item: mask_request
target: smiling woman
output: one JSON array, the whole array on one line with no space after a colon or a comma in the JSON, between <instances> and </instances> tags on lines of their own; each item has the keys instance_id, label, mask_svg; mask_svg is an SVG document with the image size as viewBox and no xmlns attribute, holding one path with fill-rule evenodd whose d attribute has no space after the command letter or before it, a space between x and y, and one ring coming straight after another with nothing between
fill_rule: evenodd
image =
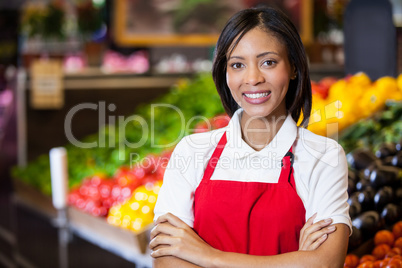
<instances>
[{"instance_id":1,"label":"smiling woman","mask_svg":"<svg viewBox=\"0 0 402 268\"><path fill-rule=\"evenodd\" d=\"M227 128L187 136L176 146L165 173L163 185L159 194L155 210L156 227L152 230L150 246L156 267L337 267L343 266L351 225L347 201L347 164L343 149L333 140L313 134L302 126L307 125L311 109L311 87L305 52L296 28L284 14L273 8L257 8L240 11L230 19L220 36L216 47L213 71L214 81L226 111L232 117ZM187 168L179 170L175 159L182 158L189 159ZM303 114L301 126L295 125Z\"/></svg>"},{"instance_id":2,"label":"smiling woman","mask_svg":"<svg viewBox=\"0 0 402 268\"><path fill-rule=\"evenodd\" d=\"M248 112L242 116L242 121L246 122L250 117L257 116L269 119L275 117L286 116L286 109L285 98L288 88L290 79L295 75L295 68L290 65L287 55L286 47L284 47L276 37L266 31L259 28L254 28L245 34L234 49L229 57L227 65L227 83L233 97L240 107Z\"/></svg>"}]
</instances>

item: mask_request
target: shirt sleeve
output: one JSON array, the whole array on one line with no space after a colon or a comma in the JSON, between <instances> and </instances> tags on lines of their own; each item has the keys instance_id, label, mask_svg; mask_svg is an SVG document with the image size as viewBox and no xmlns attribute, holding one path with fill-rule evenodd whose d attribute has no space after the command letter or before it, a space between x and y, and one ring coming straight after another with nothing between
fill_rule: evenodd
<instances>
[{"instance_id":1,"label":"shirt sleeve","mask_svg":"<svg viewBox=\"0 0 402 268\"><path fill-rule=\"evenodd\" d=\"M351 236L352 230L352 225L349 213L348 195L347 191L348 183L348 167L345 154L343 148L335 142L317 162L312 174L310 188L309 205L307 208L306 215L311 215L317 212L317 216L315 222L328 218L332 218L333 224L340 223L344 223L349 227Z\"/></svg>"},{"instance_id":2,"label":"shirt sleeve","mask_svg":"<svg viewBox=\"0 0 402 268\"><path fill-rule=\"evenodd\" d=\"M169 212L178 217L192 228L193 226L194 219L193 208L193 199L195 188L193 183L189 182L187 178L192 177L190 168L193 166L188 161L193 161L193 157L189 155L186 149L187 145L183 138L176 146L172 154L164 174L163 183L158 195L157 201L154 210L154 221L160 216Z\"/></svg>"}]
</instances>

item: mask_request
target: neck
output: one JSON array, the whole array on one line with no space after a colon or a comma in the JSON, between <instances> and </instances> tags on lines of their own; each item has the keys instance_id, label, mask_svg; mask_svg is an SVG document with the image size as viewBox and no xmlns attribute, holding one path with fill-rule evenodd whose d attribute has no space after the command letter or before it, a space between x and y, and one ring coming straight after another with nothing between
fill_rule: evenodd
<instances>
[{"instance_id":1,"label":"neck","mask_svg":"<svg viewBox=\"0 0 402 268\"><path fill-rule=\"evenodd\" d=\"M269 115L266 117L252 117L244 111L240 122L242 131L242 138L249 146L258 151L262 149L270 143L278 132L282 126L286 118L286 112L281 115Z\"/></svg>"}]
</instances>

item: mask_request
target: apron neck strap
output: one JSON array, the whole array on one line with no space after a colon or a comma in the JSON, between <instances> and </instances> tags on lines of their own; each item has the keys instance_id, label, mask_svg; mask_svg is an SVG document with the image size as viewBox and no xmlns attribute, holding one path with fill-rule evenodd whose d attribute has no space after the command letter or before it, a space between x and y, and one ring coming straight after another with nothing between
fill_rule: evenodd
<instances>
[{"instance_id":1,"label":"apron neck strap","mask_svg":"<svg viewBox=\"0 0 402 268\"><path fill-rule=\"evenodd\" d=\"M210 159L205 170L202 181L203 180L209 180L211 177L214 171L218 161L227 142L226 132L225 131L221 138Z\"/></svg>"}]
</instances>

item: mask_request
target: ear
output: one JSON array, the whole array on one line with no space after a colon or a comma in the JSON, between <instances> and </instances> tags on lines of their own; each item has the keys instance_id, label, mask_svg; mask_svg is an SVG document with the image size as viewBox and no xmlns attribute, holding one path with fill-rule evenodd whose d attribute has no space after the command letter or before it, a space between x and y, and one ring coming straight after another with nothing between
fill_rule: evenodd
<instances>
[{"instance_id":1,"label":"ear","mask_svg":"<svg viewBox=\"0 0 402 268\"><path fill-rule=\"evenodd\" d=\"M297 70L295 66L293 64L292 71L293 69L292 74L292 75L290 79L292 80L296 79L297 75Z\"/></svg>"}]
</instances>

